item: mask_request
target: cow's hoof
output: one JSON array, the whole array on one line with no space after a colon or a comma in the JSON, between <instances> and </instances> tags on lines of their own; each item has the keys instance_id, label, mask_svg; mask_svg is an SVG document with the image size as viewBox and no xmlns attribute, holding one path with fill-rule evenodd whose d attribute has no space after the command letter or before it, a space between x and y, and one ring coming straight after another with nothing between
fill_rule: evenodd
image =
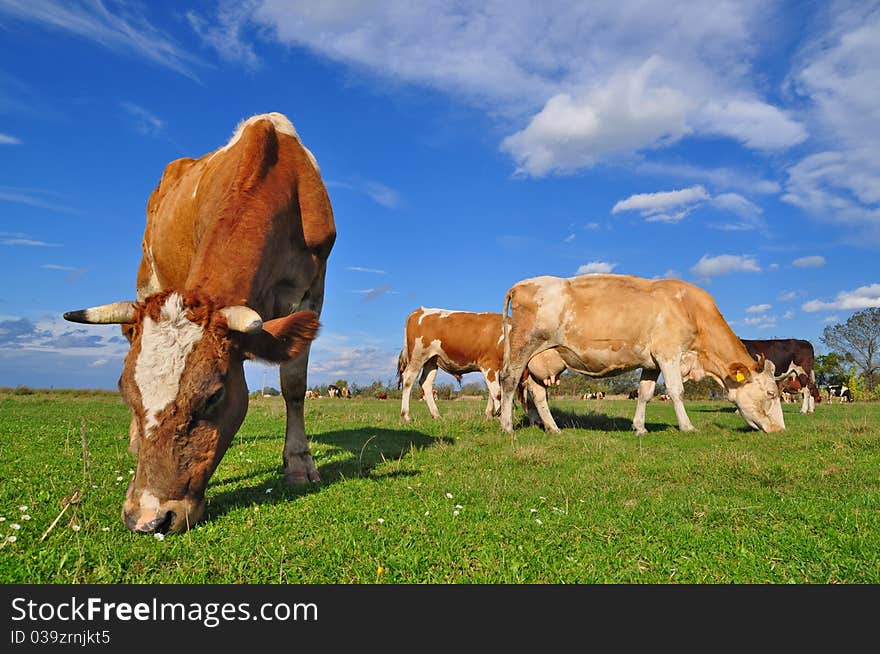
<instances>
[{"instance_id":1,"label":"cow's hoof","mask_svg":"<svg viewBox=\"0 0 880 654\"><path fill-rule=\"evenodd\" d=\"M637 435L645 435L649 432L643 427L637 427L633 426L632 429L635 433Z\"/></svg>"},{"instance_id":2,"label":"cow's hoof","mask_svg":"<svg viewBox=\"0 0 880 654\"><path fill-rule=\"evenodd\" d=\"M310 453L306 453L292 456L288 459L284 472L286 483L294 485L313 483L320 481L320 476Z\"/></svg>"}]
</instances>

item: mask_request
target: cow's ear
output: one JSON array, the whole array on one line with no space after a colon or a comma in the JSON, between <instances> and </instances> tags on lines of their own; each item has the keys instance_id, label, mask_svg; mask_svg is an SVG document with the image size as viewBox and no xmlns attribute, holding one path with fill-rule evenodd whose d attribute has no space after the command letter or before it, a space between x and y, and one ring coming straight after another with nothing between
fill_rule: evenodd
<instances>
[{"instance_id":1,"label":"cow's ear","mask_svg":"<svg viewBox=\"0 0 880 654\"><path fill-rule=\"evenodd\" d=\"M741 384L747 381L751 375L751 370L746 366L737 362L730 365L728 369L728 378L732 383Z\"/></svg>"},{"instance_id":2,"label":"cow's ear","mask_svg":"<svg viewBox=\"0 0 880 654\"><path fill-rule=\"evenodd\" d=\"M317 313L310 311L301 311L284 317L264 322L261 330L257 332L241 334L239 338L240 347L246 357L264 360L275 363L283 363L294 359L316 336L320 325Z\"/></svg>"},{"instance_id":3,"label":"cow's ear","mask_svg":"<svg viewBox=\"0 0 880 654\"><path fill-rule=\"evenodd\" d=\"M775 377L775 364L769 360L765 360L759 372L762 371L771 375Z\"/></svg>"}]
</instances>

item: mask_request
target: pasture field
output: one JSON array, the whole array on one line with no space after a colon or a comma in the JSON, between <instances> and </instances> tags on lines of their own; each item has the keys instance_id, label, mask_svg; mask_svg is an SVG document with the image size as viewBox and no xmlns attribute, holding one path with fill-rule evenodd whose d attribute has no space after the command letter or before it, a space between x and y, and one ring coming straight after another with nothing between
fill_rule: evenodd
<instances>
[{"instance_id":1,"label":"pasture field","mask_svg":"<svg viewBox=\"0 0 880 654\"><path fill-rule=\"evenodd\" d=\"M398 401L324 399L307 401L307 424L322 482L308 487L286 487L280 474L284 410L280 397L252 399L247 419L209 484L207 518L189 533L158 538L131 535L120 520L123 495L136 461L127 451L128 409L115 393L39 391L29 396L0 391L0 525L0 539L13 534L0 548L0 583L351 583L355 584L488 583L798 583L880 583L880 404L818 405L815 415L801 416L796 405L784 405L787 431L769 435L749 430L727 402L688 402L688 412L699 431L679 433L671 405L654 400L647 408L647 435L640 437L629 430L634 401L551 401L563 433L557 436L520 426L512 437L483 417L484 401L440 401L441 420L431 420L423 403L412 402L413 424L400 422ZM62 512L61 500L79 489L83 499ZM85 418L88 462L85 466L80 419Z\"/></svg>"}]
</instances>

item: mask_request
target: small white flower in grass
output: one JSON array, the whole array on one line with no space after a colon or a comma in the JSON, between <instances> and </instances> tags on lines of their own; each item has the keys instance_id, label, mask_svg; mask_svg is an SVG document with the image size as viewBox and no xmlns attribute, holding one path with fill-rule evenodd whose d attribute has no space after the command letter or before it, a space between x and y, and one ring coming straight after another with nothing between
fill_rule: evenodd
<instances>
[{"instance_id":1,"label":"small white flower in grass","mask_svg":"<svg viewBox=\"0 0 880 654\"><path fill-rule=\"evenodd\" d=\"M17 538L17 537L13 535L9 535L8 537L7 535L7 541L12 543L16 542Z\"/></svg>"},{"instance_id":2,"label":"small white flower in grass","mask_svg":"<svg viewBox=\"0 0 880 654\"><path fill-rule=\"evenodd\" d=\"M118 476L116 479L117 482L120 482L124 480L124 477L122 476Z\"/></svg>"},{"instance_id":3,"label":"small white flower in grass","mask_svg":"<svg viewBox=\"0 0 880 654\"><path fill-rule=\"evenodd\" d=\"M459 504L456 504L455 507L455 509L459 509L459 510L463 509L463 506Z\"/></svg>"},{"instance_id":4,"label":"small white flower in grass","mask_svg":"<svg viewBox=\"0 0 880 654\"><path fill-rule=\"evenodd\" d=\"M535 508L530 508L529 510L531 514L537 513L538 510Z\"/></svg>"},{"instance_id":5,"label":"small white flower in grass","mask_svg":"<svg viewBox=\"0 0 880 654\"><path fill-rule=\"evenodd\" d=\"M246 462L251 463L253 463L253 460L249 458L246 458Z\"/></svg>"},{"instance_id":6,"label":"small white flower in grass","mask_svg":"<svg viewBox=\"0 0 880 654\"><path fill-rule=\"evenodd\" d=\"M128 474L134 474L135 471L133 469L129 469L128 472Z\"/></svg>"},{"instance_id":7,"label":"small white flower in grass","mask_svg":"<svg viewBox=\"0 0 880 654\"><path fill-rule=\"evenodd\" d=\"M539 495L539 499L543 501L546 501L547 499L546 497L540 496Z\"/></svg>"},{"instance_id":8,"label":"small white flower in grass","mask_svg":"<svg viewBox=\"0 0 880 654\"><path fill-rule=\"evenodd\" d=\"M108 532L110 531L110 527L103 527L102 530L104 532Z\"/></svg>"},{"instance_id":9,"label":"small white flower in grass","mask_svg":"<svg viewBox=\"0 0 880 654\"><path fill-rule=\"evenodd\" d=\"M543 522L541 520L536 518L535 521L538 525L543 525Z\"/></svg>"},{"instance_id":10,"label":"small white flower in grass","mask_svg":"<svg viewBox=\"0 0 880 654\"><path fill-rule=\"evenodd\" d=\"M273 489L271 488L267 488L265 491L266 494L270 494L271 493Z\"/></svg>"},{"instance_id":11,"label":"small white flower in grass","mask_svg":"<svg viewBox=\"0 0 880 654\"><path fill-rule=\"evenodd\" d=\"M81 526L77 524L75 524L71 527L73 531L79 531L81 528Z\"/></svg>"},{"instance_id":12,"label":"small white flower in grass","mask_svg":"<svg viewBox=\"0 0 880 654\"><path fill-rule=\"evenodd\" d=\"M154 533L154 537L155 539L160 541L164 540L165 536L163 533Z\"/></svg>"},{"instance_id":13,"label":"small white flower in grass","mask_svg":"<svg viewBox=\"0 0 880 654\"><path fill-rule=\"evenodd\" d=\"M383 524L385 520L383 519L385 518L378 518L377 521L379 524Z\"/></svg>"},{"instance_id":14,"label":"small white flower in grass","mask_svg":"<svg viewBox=\"0 0 880 654\"><path fill-rule=\"evenodd\" d=\"M23 514L21 517L21 519L25 521L29 521L31 518L32 517L28 514Z\"/></svg>"},{"instance_id":15,"label":"small white flower in grass","mask_svg":"<svg viewBox=\"0 0 880 654\"><path fill-rule=\"evenodd\" d=\"M447 498L449 499L453 499L453 497L454 497L452 493L447 492L446 495Z\"/></svg>"},{"instance_id":16,"label":"small white flower in grass","mask_svg":"<svg viewBox=\"0 0 880 654\"><path fill-rule=\"evenodd\" d=\"M94 484L91 486L93 489L97 489L99 487L95 484Z\"/></svg>"},{"instance_id":17,"label":"small white flower in grass","mask_svg":"<svg viewBox=\"0 0 880 654\"><path fill-rule=\"evenodd\" d=\"M6 521L6 517L4 516L0 516L0 522L4 522Z\"/></svg>"},{"instance_id":18,"label":"small white flower in grass","mask_svg":"<svg viewBox=\"0 0 880 654\"><path fill-rule=\"evenodd\" d=\"M430 511L425 511L425 514L423 515L427 516L430 515Z\"/></svg>"},{"instance_id":19,"label":"small white flower in grass","mask_svg":"<svg viewBox=\"0 0 880 654\"><path fill-rule=\"evenodd\" d=\"M460 513L460 511L458 510L454 510L453 512L453 516L458 516Z\"/></svg>"},{"instance_id":20,"label":"small white flower in grass","mask_svg":"<svg viewBox=\"0 0 880 654\"><path fill-rule=\"evenodd\" d=\"M20 525L16 523L11 523L10 526L10 528L14 530L18 530L20 529Z\"/></svg>"},{"instance_id":21,"label":"small white flower in grass","mask_svg":"<svg viewBox=\"0 0 880 654\"><path fill-rule=\"evenodd\" d=\"M28 506L26 505L22 505L18 507L20 512L22 512L23 513L28 511Z\"/></svg>"}]
</instances>

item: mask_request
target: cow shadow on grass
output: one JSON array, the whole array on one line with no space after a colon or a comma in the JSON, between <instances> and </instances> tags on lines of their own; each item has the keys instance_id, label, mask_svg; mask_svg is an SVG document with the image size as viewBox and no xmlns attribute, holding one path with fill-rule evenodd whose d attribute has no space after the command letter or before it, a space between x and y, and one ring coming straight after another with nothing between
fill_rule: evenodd
<instances>
[{"instance_id":1,"label":"cow shadow on grass","mask_svg":"<svg viewBox=\"0 0 880 654\"><path fill-rule=\"evenodd\" d=\"M632 419L618 416L611 416L600 413L579 413L553 408L551 412L558 427L563 430L568 429L578 429L598 431L605 431L632 432ZM649 432L654 431L661 431L676 427L665 423L658 423L646 422L646 428ZM527 417L522 415L516 428L524 428L530 426Z\"/></svg>"},{"instance_id":2,"label":"cow shadow on grass","mask_svg":"<svg viewBox=\"0 0 880 654\"><path fill-rule=\"evenodd\" d=\"M239 507L270 504L289 501L321 490L330 484L356 478L378 480L420 474L416 471L399 469L375 471L377 465L402 460L411 452L442 444L454 444L454 439L429 435L415 430L404 429L399 430L365 427L309 435L311 443L330 447L311 448L321 453L315 460L321 479L318 483L290 485L284 481L283 469L280 462L284 438L274 434L271 438L278 441L279 466L267 466L242 474L211 481L209 485L209 500L206 512L206 520L211 520ZM270 480L242 487L240 483L252 479L263 479L268 475ZM266 439L271 437L257 436L246 441ZM231 490L222 490L230 485L238 487Z\"/></svg>"}]
</instances>

